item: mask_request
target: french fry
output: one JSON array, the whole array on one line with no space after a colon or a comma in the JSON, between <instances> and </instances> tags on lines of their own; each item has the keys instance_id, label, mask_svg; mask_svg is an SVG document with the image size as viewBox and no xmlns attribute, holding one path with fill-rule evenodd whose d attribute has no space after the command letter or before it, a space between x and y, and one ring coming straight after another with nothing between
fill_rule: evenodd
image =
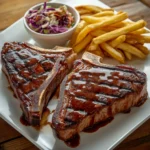
<instances>
[{"instance_id":1,"label":"french fry","mask_svg":"<svg viewBox=\"0 0 150 150\"><path fill-rule=\"evenodd\" d=\"M147 56L140 51L140 50L133 46L127 43L122 43L120 44L116 47L122 50L130 53L142 59L146 57Z\"/></svg>"},{"instance_id":2,"label":"french fry","mask_svg":"<svg viewBox=\"0 0 150 150\"><path fill-rule=\"evenodd\" d=\"M95 30L89 33L94 37L96 37L105 33L107 32L99 29L97 30Z\"/></svg>"},{"instance_id":3,"label":"french fry","mask_svg":"<svg viewBox=\"0 0 150 150\"><path fill-rule=\"evenodd\" d=\"M100 22L107 19L109 18L105 16L103 17L99 17L87 16L83 16L82 19L88 23L91 24Z\"/></svg>"},{"instance_id":4,"label":"french fry","mask_svg":"<svg viewBox=\"0 0 150 150\"><path fill-rule=\"evenodd\" d=\"M70 45L73 46L75 44L77 36L79 33L87 24L86 22L82 20L81 22L80 20L80 22L76 28L74 33L73 33L72 37L70 41Z\"/></svg>"},{"instance_id":5,"label":"french fry","mask_svg":"<svg viewBox=\"0 0 150 150\"><path fill-rule=\"evenodd\" d=\"M79 9L81 10L78 10L79 14L81 15L91 13L91 11L83 9Z\"/></svg>"},{"instance_id":6,"label":"french fry","mask_svg":"<svg viewBox=\"0 0 150 150\"><path fill-rule=\"evenodd\" d=\"M124 53L127 59L130 60L132 59L132 55L129 53L125 51L124 52Z\"/></svg>"},{"instance_id":7,"label":"french fry","mask_svg":"<svg viewBox=\"0 0 150 150\"><path fill-rule=\"evenodd\" d=\"M98 45L93 42L91 42L89 46L88 51L94 51L98 49Z\"/></svg>"},{"instance_id":8,"label":"french fry","mask_svg":"<svg viewBox=\"0 0 150 150\"><path fill-rule=\"evenodd\" d=\"M106 43L101 43L100 45L103 50L104 50L110 55L117 60L122 63L124 63L124 61L125 61L123 56L116 50L108 44Z\"/></svg>"},{"instance_id":9,"label":"french fry","mask_svg":"<svg viewBox=\"0 0 150 150\"><path fill-rule=\"evenodd\" d=\"M84 39L88 33L92 31L101 27L107 26L111 24L119 22L126 19L128 17L127 14L128 13L123 13L118 15L112 16L110 18L103 21L102 22L88 25L79 33L77 37L76 44L80 42L81 41L83 40L81 39Z\"/></svg>"},{"instance_id":10,"label":"french fry","mask_svg":"<svg viewBox=\"0 0 150 150\"><path fill-rule=\"evenodd\" d=\"M80 33L78 34L75 45L81 42L93 29L91 28L92 26L87 25L86 27L82 29Z\"/></svg>"},{"instance_id":11,"label":"french fry","mask_svg":"<svg viewBox=\"0 0 150 150\"><path fill-rule=\"evenodd\" d=\"M149 51L147 47L146 47L141 44L135 44L134 46L140 50L146 55L150 54L149 53Z\"/></svg>"},{"instance_id":12,"label":"french fry","mask_svg":"<svg viewBox=\"0 0 150 150\"><path fill-rule=\"evenodd\" d=\"M150 43L150 36L146 36L142 35L143 40L144 38L145 43Z\"/></svg>"},{"instance_id":13,"label":"french fry","mask_svg":"<svg viewBox=\"0 0 150 150\"><path fill-rule=\"evenodd\" d=\"M95 13L103 11L102 10L102 8L97 6L89 5L82 5L74 7L79 11L80 10L88 10L90 12L94 12Z\"/></svg>"},{"instance_id":14,"label":"french fry","mask_svg":"<svg viewBox=\"0 0 150 150\"><path fill-rule=\"evenodd\" d=\"M119 29L113 26L104 26L106 27L101 27L100 29L106 32L115 31L113 30Z\"/></svg>"},{"instance_id":15,"label":"french fry","mask_svg":"<svg viewBox=\"0 0 150 150\"><path fill-rule=\"evenodd\" d=\"M116 28L120 28L128 25L132 23L131 22L127 22L123 21L125 22L121 22L113 24L111 26Z\"/></svg>"},{"instance_id":16,"label":"french fry","mask_svg":"<svg viewBox=\"0 0 150 150\"><path fill-rule=\"evenodd\" d=\"M92 13L88 13L86 14L80 15L80 18L82 21L84 17L87 16L93 16L93 14Z\"/></svg>"},{"instance_id":17,"label":"french fry","mask_svg":"<svg viewBox=\"0 0 150 150\"><path fill-rule=\"evenodd\" d=\"M100 12L93 15L94 17L98 17L109 16L113 16L114 14L114 12L110 11L103 11L105 12Z\"/></svg>"},{"instance_id":18,"label":"french fry","mask_svg":"<svg viewBox=\"0 0 150 150\"><path fill-rule=\"evenodd\" d=\"M145 40L141 35L126 35L126 38L129 42L129 40L133 40L133 39L137 41L136 43L144 44Z\"/></svg>"},{"instance_id":19,"label":"french fry","mask_svg":"<svg viewBox=\"0 0 150 150\"><path fill-rule=\"evenodd\" d=\"M121 11L116 13L111 9L103 9L103 8L92 5L83 5L81 6L77 6L76 8L79 12L80 13L81 21L79 25L74 32L71 41L70 39L70 44L73 48L75 52L79 53L80 51L84 49L91 52L92 53L102 57L106 56L115 58L117 60L122 63L124 63L125 59L131 60L132 59L132 55L134 55L140 58L144 58L149 54L149 50L144 46L144 43L150 43L150 36L145 34L150 32L145 27L146 23L144 20L140 20L136 22L124 20L128 18L127 13Z\"/></svg>"},{"instance_id":20,"label":"french fry","mask_svg":"<svg viewBox=\"0 0 150 150\"><path fill-rule=\"evenodd\" d=\"M118 37L110 42L109 41L109 45L113 47L114 48L118 46L119 44L123 43L126 39L126 35L122 35Z\"/></svg>"},{"instance_id":21,"label":"french fry","mask_svg":"<svg viewBox=\"0 0 150 150\"><path fill-rule=\"evenodd\" d=\"M134 45L134 44L138 43L136 39L134 39L130 38L130 40L128 37L128 40L127 38L125 42L129 44Z\"/></svg>"},{"instance_id":22,"label":"french fry","mask_svg":"<svg viewBox=\"0 0 150 150\"><path fill-rule=\"evenodd\" d=\"M97 55L102 57L103 59L104 57L104 55L102 51L98 45L97 50L93 51L90 52L93 53Z\"/></svg>"},{"instance_id":23,"label":"french fry","mask_svg":"<svg viewBox=\"0 0 150 150\"><path fill-rule=\"evenodd\" d=\"M124 59L125 61L125 55L124 54L121 50L117 49L116 49L122 56Z\"/></svg>"},{"instance_id":24,"label":"french fry","mask_svg":"<svg viewBox=\"0 0 150 150\"><path fill-rule=\"evenodd\" d=\"M114 9L112 8L102 8L102 11L110 11L114 12Z\"/></svg>"},{"instance_id":25,"label":"french fry","mask_svg":"<svg viewBox=\"0 0 150 150\"><path fill-rule=\"evenodd\" d=\"M90 12L94 12L107 11L115 11L111 8L102 8L98 6L92 5L82 5L74 7L78 10L82 9L86 9L92 11Z\"/></svg>"},{"instance_id":26,"label":"french fry","mask_svg":"<svg viewBox=\"0 0 150 150\"><path fill-rule=\"evenodd\" d=\"M83 5L81 6L77 6L76 9L78 10L82 8L82 9L89 10L91 12L96 12L94 13L100 12L105 9L102 8L97 6L91 5Z\"/></svg>"},{"instance_id":27,"label":"french fry","mask_svg":"<svg viewBox=\"0 0 150 150\"><path fill-rule=\"evenodd\" d=\"M128 33L139 29L144 27L146 24L144 20L139 20L141 21L138 21L134 23L129 25L122 28L120 28L116 30L110 32L99 36L93 39L93 40L95 43L96 44L100 44L106 41L111 40L118 37L118 36L127 34Z\"/></svg>"},{"instance_id":28,"label":"french fry","mask_svg":"<svg viewBox=\"0 0 150 150\"><path fill-rule=\"evenodd\" d=\"M95 12L96 13L102 11L102 8L101 8L97 6L96 6L92 5L94 6L90 5L92 6L86 5L85 4L84 8L91 11L91 12Z\"/></svg>"},{"instance_id":29,"label":"french fry","mask_svg":"<svg viewBox=\"0 0 150 150\"><path fill-rule=\"evenodd\" d=\"M149 31L144 28L142 28L140 29L132 32L129 34L141 34L150 33Z\"/></svg>"},{"instance_id":30,"label":"french fry","mask_svg":"<svg viewBox=\"0 0 150 150\"><path fill-rule=\"evenodd\" d=\"M74 48L73 46L73 50L77 53L78 53L84 49L90 42L92 40L92 36L90 34L86 36L81 42L76 45L75 46Z\"/></svg>"}]
</instances>

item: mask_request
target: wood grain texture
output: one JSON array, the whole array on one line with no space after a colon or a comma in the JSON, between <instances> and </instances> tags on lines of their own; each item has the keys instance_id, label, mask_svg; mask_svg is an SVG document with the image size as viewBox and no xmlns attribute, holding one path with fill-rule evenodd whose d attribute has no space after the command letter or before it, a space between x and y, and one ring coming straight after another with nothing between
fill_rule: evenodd
<instances>
[{"instance_id":1,"label":"wood grain texture","mask_svg":"<svg viewBox=\"0 0 150 150\"><path fill-rule=\"evenodd\" d=\"M19 137L21 138L17 138L14 140L12 140L8 142L6 142L2 144L0 144L0 150L38 150L38 148L36 147L25 138L23 137Z\"/></svg>"},{"instance_id":2,"label":"wood grain texture","mask_svg":"<svg viewBox=\"0 0 150 150\"><path fill-rule=\"evenodd\" d=\"M133 140L126 143L123 143L118 146L115 150L149 150L150 148L150 136L145 136L145 137Z\"/></svg>"},{"instance_id":3,"label":"wood grain texture","mask_svg":"<svg viewBox=\"0 0 150 150\"><path fill-rule=\"evenodd\" d=\"M4 142L5 141L9 140L13 138L19 137L22 135L13 128L9 125L3 120L0 118L0 143Z\"/></svg>"},{"instance_id":4,"label":"wood grain texture","mask_svg":"<svg viewBox=\"0 0 150 150\"><path fill-rule=\"evenodd\" d=\"M0 31L4 30L6 28L15 22L22 17L27 10L34 5L39 3L44 1L42 0L15 0L9 1L11 0L0 0L0 23L1 21L0 26Z\"/></svg>"},{"instance_id":5,"label":"wood grain texture","mask_svg":"<svg viewBox=\"0 0 150 150\"><path fill-rule=\"evenodd\" d=\"M134 21L141 20L139 19L144 19L147 23L147 27L150 28L150 9L149 7L145 5L140 2L136 2L128 4L115 7L114 8L115 10L120 11L120 10L124 11L128 13L130 19Z\"/></svg>"},{"instance_id":6,"label":"wood grain texture","mask_svg":"<svg viewBox=\"0 0 150 150\"><path fill-rule=\"evenodd\" d=\"M150 0L141 0L141 2L150 7Z\"/></svg>"},{"instance_id":7,"label":"wood grain texture","mask_svg":"<svg viewBox=\"0 0 150 150\"><path fill-rule=\"evenodd\" d=\"M138 150L136 149L140 150L141 149L138 149L142 147L144 148L142 149L141 150L145 150L146 146L147 147L149 147L150 150L150 119L146 122L135 131L130 135L119 145L114 149L117 150L128 150L126 149L133 150ZM147 150L149 149L146 149Z\"/></svg>"},{"instance_id":8,"label":"wood grain texture","mask_svg":"<svg viewBox=\"0 0 150 150\"><path fill-rule=\"evenodd\" d=\"M111 7L114 7L127 4L137 2L137 0L99 0L101 1L107 5Z\"/></svg>"}]
</instances>

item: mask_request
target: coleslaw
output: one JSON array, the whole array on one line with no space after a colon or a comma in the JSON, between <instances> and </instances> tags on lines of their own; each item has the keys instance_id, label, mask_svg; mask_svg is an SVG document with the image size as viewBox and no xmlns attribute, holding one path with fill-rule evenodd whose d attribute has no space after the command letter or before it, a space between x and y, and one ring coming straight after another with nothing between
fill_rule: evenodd
<instances>
[{"instance_id":1,"label":"coleslaw","mask_svg":"<svg viewBox=\"0 0 150 150\"><path fill-rule=\"evenodd\" d=\"M70 29L70 28L74 26L74 16L70 13L65 5L61 6L58 8L56 8L52 7L45 2L44 3L39 9L30 10L28 14L27 14L25 18L30 28L36 32L44 34L56 34L65 32Z\"/></svg>"}]
</instances>

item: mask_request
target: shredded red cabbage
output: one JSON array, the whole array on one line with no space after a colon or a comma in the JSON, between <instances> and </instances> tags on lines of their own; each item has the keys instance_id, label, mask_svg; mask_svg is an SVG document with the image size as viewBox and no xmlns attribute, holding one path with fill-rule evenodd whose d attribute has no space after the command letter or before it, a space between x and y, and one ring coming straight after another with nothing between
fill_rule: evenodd
<instances>
[{"instance_id":1,"label":"shredded red cabbage","mask_svg":"<svg viewBox=\"0 0 150 150\"><path fill-rule=\"evenodd\" d=\"M53 8L50 6L45 2L44 3L39 9L34 10L30 10L26 17L25 17L28 24L30 28L36 32L44 34L54 34L66 32L67 30L73 26L74 22L74 18L72 14L68 11L66 6L62 6L58 8Z\"/></svg>"}]
</instances>

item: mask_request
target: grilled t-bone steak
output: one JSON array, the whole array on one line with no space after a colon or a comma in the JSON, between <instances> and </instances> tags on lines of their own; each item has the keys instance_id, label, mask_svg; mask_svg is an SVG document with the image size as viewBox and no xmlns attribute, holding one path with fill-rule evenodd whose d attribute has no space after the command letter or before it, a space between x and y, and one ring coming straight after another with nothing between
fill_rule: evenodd
<instances>
[{"instance_id":1,"label":"grilled t-bone steak","mask_svg":"<svg viewBox=\"0 0 150 150\"><path fill-rule=\"evenodd\" d=\"M147 98L146 75L142 72L132 67L128 66L121 65L115 66L107 65L100 63L100 57L87 52L83 54L82 60L76 60L73 71L64 79L61 85L60 90L60 95L58 104L53 116L52 121L52 126L55 130L58 137L65 141L71 138L75 135L87 128L107 119L114 116L116 113L128 111L132 106L136 106L144 103Z\"/></svg>"},{"instance_id":2,"label":"grilled t-bone steak","mask_svg":"<svg viewBox=\"0 0 150 150\"><path fill-rule=\"evenodd\" d=\"M75 55L71 48L56 47L55 50L48 50L37 47L26 43L21 43L13 42L11 43L5 43L2 50L1 54L2 60L2 68L4 72L7 76L10 84L15 94L20 101L23 112L26 120L32 125L39 125L42 113L47 104L56 88L61 82L65 76L68 72L71 65L75 59Z\"/></svg>"}]
</instances>

